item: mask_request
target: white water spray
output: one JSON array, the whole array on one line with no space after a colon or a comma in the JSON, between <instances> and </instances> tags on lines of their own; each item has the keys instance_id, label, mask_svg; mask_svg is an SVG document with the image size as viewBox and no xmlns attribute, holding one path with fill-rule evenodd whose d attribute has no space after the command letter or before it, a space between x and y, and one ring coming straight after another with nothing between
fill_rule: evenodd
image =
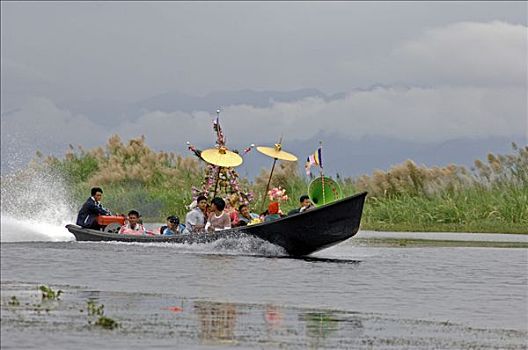
<instances>
[{"instance_id":1,"label":"white water spray","mask_svg":"<svg viewBox=\"0 0 528 350\"><path fill-rule=\"evenodd\" d=\"M69 203L69 197L63 180L60 176L49 171L29 168L21 172L2 177L1 190L1 227L0 242L38 241L71 241L73 237L64 226L68 223L73 223L75 218L75 209Z\"/></svg>"}]
</instances>

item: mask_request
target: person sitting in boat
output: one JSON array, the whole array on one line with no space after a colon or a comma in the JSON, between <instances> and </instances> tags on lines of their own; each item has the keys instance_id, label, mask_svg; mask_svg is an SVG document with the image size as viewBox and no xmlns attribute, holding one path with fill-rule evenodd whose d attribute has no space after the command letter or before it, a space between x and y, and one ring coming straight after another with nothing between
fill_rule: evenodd
<instances>
[{"instance_id":1,"label":"person sitting in boat","mask_svg":"<svg viewBox=\"0 0 528 350\"><path fill-rule=\"evenodd\" d=\"M77 225L86 228L94 229L99 230L100 226L97 221L97 217L100 215L111 215L110 211L103 207L101 203L102 196L103 192L101 188L97 187L91 188L91 197L87 199L79 211L76 222Z\"/></svg>"},{"instance_id":2,"label":"person sitting in boat","mask_svg":"<svg viewBox=\"0 0 528 350\"><path fill-rule=\"evenodd\" d=\"M243 204L239 206L238 217L238 226L245 226L247 225L254 220L259 219L259 215L255 213L251 213L250 210L249 206L245 204Z\"/></svg>"},{"instance_id":3,"label":"person sitting in boat","mask_svg":"<svg viewBox=\"0 0 528 350\"><path fill-rule=\"evenodd\" d=\"M315 208L315 206L314 205L307 194L301 196L299 200L300 204L300 208L296 208L288 212L288 215L290 215L305 212L303 211L309 210Z\"/></svg>"},{"instance_id":4,"label":"person sitting in boat","mask_svg":"<svg viewBox=\"0 0 528 350\"><path fill-rule=\"evenodd\" d=\"M185 223L185 228L188 233L195 233L203 231L205 227L207 220L207 207L208 205L206 196L201 195L197 197L196 201L192 203L190 207L192 209L186 214Z\"/></svg>"},{"instance_id":5,"label":"person sitting in boat","mask_svg":"<svg viewBox=\"0 0 528 350\"><path fill-rule=\"evenodd\" d=\"M237 211L239 200L238 194L234 193L226 199L226 207L224 211L229 215L231 222L231 226L233 227L238 226L239 220L239 212Z\"/></svg>"},{"instance_id":6,"label":"person sitting in boat","mask_svg":"<svg viewBox=\"0 0 528 350\"><path fill-rule=\"evenodd\" d=\"M211 202L211 207L212 211L209 215L207 223L204 229L208 232L211 232L219 230L230 229L231 227L231 221L228 214L224 212L225 205L225 201L219 197L215 197Z\"/></svg>"},{"instance_id":7,"label":"person sitting in boat","mask_svg":"<svg viewBox=\"0 0 528 350\"><path fill-rule=\"evenodd\" d=\"M147 232L142 224L139 223L140 215L136 210L131 210L128 214L128 218L127 223L120 228L119 233L120 234L139 235L146 234Z\"/></svg>"},{"instance_id":8,"label":"person sitting in boat","mask_svg":"<svg viewBox=\"0 0 528 350\"><path fill-rule=\"evenodd\" d=\"M185 225L181 224L178 217L174 215L170 215L172 216L167 217L167 225L160 228L160 234L162 235L166 235L166 236L184 233L185 229Z\"/></svg>"},{"instance_id":9,"label":"person sitting in boat","mask_svg":"<svg viewBox=\"0 0 528 350\"><path fill-rule=\"evenodd\" d=\"M264 222L267 222L272 221L278 219L282 217L282 211L281 211L279 202L271 202L268 207L267 214L264 219Z\"/></svg>"}]
</instances>

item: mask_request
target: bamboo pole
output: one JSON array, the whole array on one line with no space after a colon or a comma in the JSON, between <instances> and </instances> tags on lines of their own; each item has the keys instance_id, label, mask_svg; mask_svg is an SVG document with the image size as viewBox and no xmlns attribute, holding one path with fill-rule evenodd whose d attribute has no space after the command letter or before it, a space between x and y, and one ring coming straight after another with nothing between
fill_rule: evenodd
<instances>
[{"instance_id":1,"label":"bamboo pole","mask_svg":"<svg viewBox=\"0 0 528 350\"><path fill-rule=\"evenodd\" d=\"M267 183L265 192L264 193L264 197L261 206L260 212L262 212L263 209L266 201L266 197L268 192L272 177L277 160L275 157L273 163L269 178Z\"/></svg>"}]
</instances>

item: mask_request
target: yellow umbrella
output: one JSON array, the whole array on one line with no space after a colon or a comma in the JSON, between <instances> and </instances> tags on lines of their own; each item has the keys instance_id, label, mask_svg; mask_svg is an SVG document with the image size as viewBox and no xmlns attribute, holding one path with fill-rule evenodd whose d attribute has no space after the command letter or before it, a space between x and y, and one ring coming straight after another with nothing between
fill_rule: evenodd
<instances>
[{"instance_id":1,"label":"yellow umbrella","mask_svg":"<svg viewBox=\"0 0 528 350\"><path fill-rule=\"evenodd\" d=\"M218 170L213 197L215 197L219 180L220 172L222 167L234 167L238 166L242 164L243 160L241 156L233 152L227 150L226 146L222 146L218 148L208 149L201 152L201 157L207 162L214 165L219 166Z\"/></svg>"},{"instance_id":2,"label":"yellow umbrella","mask_svg":"<svg viewBox=\"0 0 528 350\"><path fill-rule=\"evenodd\" d=\"M278 159L289 161L296 161L298 158L294 155L290 153L283 151L282 148L281 144L275 144L275 147L269 147L261 146L257 147L257 150L261 153L273 158Z\"/></svg>"},{"instance_id":3,"label":"yellow umbrella","mask_svg":"<svg viewBox=\"0 0 528 350\"><path fill-rule=\"evenodd\" d=\"M242 164L243 160L241 156L231 151L229 151L224 147L208 149L201 152L201 157L208 163L222 167L234 167L238 166Z\"/></svg>"},{"instance_id":4,"label":"yellow umbrella","mask_svg":"<svg viewBox=\"0 0 528 350\"><path fill-rule=\"evenodd\" d=\"M268 181L264 195L264 199L261 206L261 212L264 207L265 199L267 194L275 166L278 159L288 161L295 161L299 158L292 154L282 150L282 146L280 141L272 147L258 146L257 149L259 152L270 157L274 158L274 160ZM282 141L282 136L281 139Z\"/></svg>"}]
</instances>

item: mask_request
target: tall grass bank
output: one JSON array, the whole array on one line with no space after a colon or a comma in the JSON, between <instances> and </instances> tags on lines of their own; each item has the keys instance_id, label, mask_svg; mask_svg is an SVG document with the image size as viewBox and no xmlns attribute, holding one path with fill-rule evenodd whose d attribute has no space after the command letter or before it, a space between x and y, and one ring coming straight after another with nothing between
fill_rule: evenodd
<instances>
[{"instance_id":1,"label":"tall grass bank","mask_svg":"<svg viewBox=\"0 0 528 350\"><path fill-rule=\"evenodd\" d=\"M408 160L385 171L378 170L369 175L357 177L340 177L336 180L341 186L345 195L368 191L362 222L362 229L393 231L444 231L528 233L528 146L519 147L512 143L512 153L503 155L489 154L486 160L476 160L472 169L455 165L429 168ZM156 152L147 146L144 137L137 138L124 142L115 134L104 146L88 150L71 146L63 158L45 157L38 152L35 158L27 168L16 173L2 178L2 192L15 190L36 173L54 174L64 188L60 189L61 197L65 197L70 206L80 206L92 186L101 186L104 190L104 204L115 212L124 213L131 209L136 209L143 215L144 220L162 222L169 214L184 216L192 199L191 187L200 187L205 171L205 164L198 158L191 156L186 157L168 152ZM309 181L298 169L298 165L293 162L279 163L274 173L271 186L285 188L290 199L282 205L283 212L296 207L299 196L307 192ZM244 178L240 178L240 186L255 195L251 207L258 211L260 207L269 172L263 169L253 181ZM2 212L7 203L2 202Z\"/></svg>"}]
</instances>

